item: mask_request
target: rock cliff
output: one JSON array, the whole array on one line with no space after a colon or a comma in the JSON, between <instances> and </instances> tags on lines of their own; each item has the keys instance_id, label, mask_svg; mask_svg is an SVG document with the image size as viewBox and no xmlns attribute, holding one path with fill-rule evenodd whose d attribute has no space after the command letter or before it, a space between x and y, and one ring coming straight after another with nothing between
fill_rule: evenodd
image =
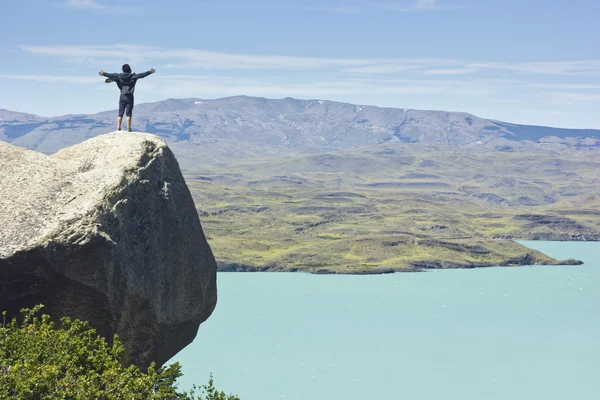
<instances>
[{"instance_id":1,"label":"rock cliff","mask_svg":"<svg viewBox=\"0 0 600 400\"><path fill-rule=\"evenodd\" d=\"M44 303L44 312L56 318L67 316L87 320L104 336L110 339L116 332L125 345L125 362L145 367L152 361L163 364L195 338L200 324L210 316L216 305L216 262L203 232L195 206L176 159L164 141L155 135L119 132L102 135L62 150L50 156L0 142L0 309L16 316L20 308Z\"/></svg>"}]
</instances>

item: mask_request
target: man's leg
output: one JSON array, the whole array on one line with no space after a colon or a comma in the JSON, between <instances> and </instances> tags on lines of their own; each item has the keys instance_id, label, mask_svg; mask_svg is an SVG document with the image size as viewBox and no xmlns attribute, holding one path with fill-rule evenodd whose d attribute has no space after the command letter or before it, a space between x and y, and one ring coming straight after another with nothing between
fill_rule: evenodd
<instances>
[{"instance_id":1,"label":"man's leg","mask_svg":"<svg viewBox=\"0 0 600 400\"><path fill-rule=\"evenodd\" d=\"M129 95L128 98L126 114L127 116L127 128L130 133L131 131L131 125L132 115L134 104L134 100L133 95Z\"/></svg>"},{"instance_id":2,"label":"man's leg","mask_svg":"<svg viewBox=\"0 0 600 400\"><path fill-rule=\"evenodd\" d=\"M117 123L117 128L120 132L121 129L122 123L122 118L125 112L126 104L126 98L122 95L121 94L119 101L119 109Z\"/></svg>"}]
</instances>

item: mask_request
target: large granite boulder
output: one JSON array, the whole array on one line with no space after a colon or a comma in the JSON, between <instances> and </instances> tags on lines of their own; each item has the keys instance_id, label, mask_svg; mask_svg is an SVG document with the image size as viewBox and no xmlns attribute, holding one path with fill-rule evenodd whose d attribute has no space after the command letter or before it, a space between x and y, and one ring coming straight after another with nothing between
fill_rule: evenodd
<instances>
[{"instance_id":1,"label":"large granite boulder","mask_svg":"<svg viewBox=\"0 0 600 400\"><path fill-rule=\"evenodd\" d=\"M18 316L20 308L44 304L43 311L57 319L64 316L86 320L110 341L114 333L118 334L125 347L125 362L144 367L153 361L161 365L194 340L201 323L210 316L216 305L216 262L204 235L195 206L176 159L163 140L154 135L122 132L99 136L49 156L0 142L0 310L7 310L10 316Z\"/></svg>"}]
</instances>

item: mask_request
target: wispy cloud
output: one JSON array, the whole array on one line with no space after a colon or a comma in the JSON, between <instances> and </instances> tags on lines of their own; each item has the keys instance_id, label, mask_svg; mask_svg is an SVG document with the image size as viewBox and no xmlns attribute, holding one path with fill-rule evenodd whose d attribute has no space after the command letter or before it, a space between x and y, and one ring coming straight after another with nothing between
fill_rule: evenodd
<instances>
[{"instance_id":1,"label":"wispy cloud","mask_svg":"<svg viewBox=\"0 0 600 400\"><path fill-rule=\"evenodd\" d=\"M40 58L46 66L48 58L54 58L70 67L76 66L75 71L88 71L89 75L66 74L56 75L32 74L28 75L0 74L0 79L31 81L53 84L93 85L95 91L113 89L96 75L99 69L118 68L124 61L141 70L155 67L159 73L143 82L144 92L158 97L209 96L219 97L243 94L270 97L276 96L287 97L344 99L349 98L358 99L368 95L392 98L469 98L476 104L497 104L500 99L510 99L511 105L519 101L526 103L545 102L560 109L561 104L567 107L589 106L600 103L600 60L555 61L541 62L494 62L438 58L330 58L212 52L199 49L171 48L118 44L98 46L51 45L47 46L21 46L20 50ZM126 54L127 60L118 59L118 54Z\"/></svg>"},{"instance_id":2,"label":"wispy cloud","mask_svg":"<svg viewBox=\"0 0 600 400\"><path fill-rule=\"evenodd\" d=\"M146 91L172 97L193 96L203 93L209 93L221 96L241 94L264 96L280 96L323 97L341 95L359 95L366 92L372 92L384 94L402 94L406 95L427 94L448 94L455 93L488 96L500 87L502 83L482 80L475 83L456 80L364 79L356 79L352 80L342 79L318 80L307 82L291 82L285 79L269 78L251 78L235 76L158 74L149 79L144 80L143 85ZM83 85L96 84L100 89L109 88L99 76L69 75L0 75L0 79L25 80L51 84L64 83Z\"/></svg>"},{"instance_id":3,"label":"wispy cloud","mask_svg":"<svg viewBox=\"0 0 600 400\"><path fill-rule=\"evenodd\" d=\"M107 14L132 15L142 14L147 10L137 6L114 4L110 5L96 0L66 0L62 3L57 4L58 6L73 10L95 12Z\"/></svg>"},{"instance_id":4,"label":"wispy cloud","mask_svg":"<svg viewBox=\"0 0 600 400\"><path fill-rule=\"evenodd\" d=\"M539 62L482 62L469 60L425 58L414 59L406 58L330 58L228 53L181 48L165 48L120 44L95 46L60 45L38 46L22 45L20 49L33 55L54 57L67 63L78 63L101 68L120 62L116 54L126 54L129 61L133 63L150 63L170 69L219 70L272 70L307 71L318 70L357 75L395 75L409 73L431 75L474 75L502 70L509 76L523 75L542 76L582 76L595 77L600 76L600 60L557 61Z\"/></svg>"},{"instance_id":5,"label":"wispy cloud","mask_svg":"<svg viewBox=\"0 0 600 400\"><path fill-rule=\"evenodd\" d=\"M91 84L98 83L98 78L91 77L87 76L77 76L43 75L26 75L4 74L0 74L0 79L15 80L22 80L35 81L45 83L58 83L81 84Z\"/></svg>"},{"instance_id":6,"label":"wispy cloud","mask_svg":"<svg viewBox=\"0 0 600 400\"><path fill-rule=\"evenodd\" d=\"M307 10L324 12L338 14L357 14L364 10L360 7L354 6L340 6L338 7L308 7Z\"/></svg>"},{"instance_id":7,"label":"wispy cloud","mask_svg":"<svg viewBox=\"0 0 600 400\"><path fill-rule=\"evenodd\" d=\"M545 93L544 95L549 97L557 103L563 104L565 103L577 105L588 104L596 104L600 103L600 93L593 93L571 92L553 92L549 93Z\"/></svg>"},{"instance_id":8,"label":"wispy cloud","mask_svg":"<svg viewBox=\"0 0 600 400\"><path fill-rule=\"evenodd\" d=\"M97 10L106 9L108 6L101 4L95 0L66 0L65 4L68 8L84 10Z\"/></svg>"},{"instance_id":9,"label":"wispy cloud","mask_svg":"<svg viewBox=\"0 0 600 400\"><path fill-rule=\"evenodd\" d=\"M468 64L468 68L481 69L492 69L536 74L551 75L575 75L600 76L600 60L587 60L583 61L575 61L543 62L517 63L472 63Z\"/></svg>"},{"instance_id":10,"label":"wispy cloud","mask_svg":"<svg viewBox=\"0 0 600 400\"><path fill-rule=\"evenodd\" d=\"M600 90L600 84L589 84L585 83L581 84L563 83L542 83L538 84L534 83L530 85L531 87L547 89L570 90Z\"/></svg>"},{"instance_id":11,"label":"wispy cloud","mask_svg":"<svg viewBox=\"0 0 600 400\"><path fill-rule=\"evenodd\" d=\"M146 46L124 45L92 46L80 46L60 45L58 46L21 46L22 50L34 54L58 57L66 61L71 61L96 64L115 59L115 54L127 54L128 59L143 62L150 61L169 62L168 67L173 68L231 69L310 69L357 66L371 64L374 60L360 59L318 58L274 55L249 55L214 52L192 49L166 49Z\"/></svg>"},{"instance_id":12,"label":"wispy cloud","mask_svg":"<svg viewBox=\"0 0 600 400\"><path fill-rule=\"evenodd\" d=\"M455 95L482 96L487 98L509 87L518 91L527 86L525 82L505 80L476 79L470 80L446 79L395 79L363 78L359 79L333 78L326 80L291 81L284 78L268 77L256 77L252 78L236 76L172 74L160 73L143 81L144 91L169 97L196 96L200 93L224 96L244 94L248 95L267 96L328 97L346 95L360 95L366 93L374 93L382 95ZM100 90L109 88L99 76L68 75L0 75L0 79L14 79L34 81L50 84L63 83L83 85L95 84Z\"/></svg>"},{"instance_id":13,"label":"wispy cloud","mask_svg":"<svg viewBox=\"0 0 600 400\"><path fill-rule=\"evenodd\" d=\"M375 60L371 63L355 67L348 67L344 68L343 72L354 74L375 75L382 75L403 73L410 72L417 72L422 71L427 68L432 68L448 66L455 64L455 60L433 59L401 59L391 60Z\"/></svg>"},{"instance_id":14,"label":"wispy cloud","mask_svg":"<svg viewBox=\"0 0 600 400\"><path fill-rule=\"evenodd\" d=\"M426 10L427 9L433 9L437 7L438 0L416 0L416 3L414 7L416 9L422 9Z\"/></svg>"},{"instance_id":15,"label":"wispy cloud","mask_svg":"<svg viewBox=\"0 0 600 400\"><path fill-rule=\"evenodd\" d=\"M424 75L468 75L476 73L480 70L479 69L473 68L449 68L445 69L433 69L425 70L421 73Z\"/></svg>"},{"instance_id":16,"label":"wispy cloud","mask_svg":"<svg viewBox=\"0 0 600 400\"><path fill-rule=\"evenodd\" d=\"M460 5L454 5L440 4L438 0L416 0L415 4L399 3L390 3L382 4L380 8L387 10L401 12L433 11L448 10L460 9L469 8L468 6Z\"/></svg>"}]
</instances>

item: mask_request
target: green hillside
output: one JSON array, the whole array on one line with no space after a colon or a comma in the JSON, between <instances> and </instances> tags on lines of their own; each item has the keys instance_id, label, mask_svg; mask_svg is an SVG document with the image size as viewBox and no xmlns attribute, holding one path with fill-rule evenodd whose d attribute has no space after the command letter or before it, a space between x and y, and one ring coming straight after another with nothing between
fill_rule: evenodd
<instances>
[{"instance_id":1,"label":"green hillside","mask_svg":"<svg viewBox=\"0 0 600 400\"><path fill-rule=\"evenodd\" d=\"M600 207L598 167L598 151L577 151L518 153L461 149L439 146L383 145L352 152L293 157L262 163L233 165L226 168L211 167L185 171L187 181L194 196L204 229L222 270L259 270L352 273L371 273L421 270L425 268L446 268L538 264L575 263L574 260L555 260L508 239L573 240L598 240L600 236Z\"/></svg>"}]
</instances>

